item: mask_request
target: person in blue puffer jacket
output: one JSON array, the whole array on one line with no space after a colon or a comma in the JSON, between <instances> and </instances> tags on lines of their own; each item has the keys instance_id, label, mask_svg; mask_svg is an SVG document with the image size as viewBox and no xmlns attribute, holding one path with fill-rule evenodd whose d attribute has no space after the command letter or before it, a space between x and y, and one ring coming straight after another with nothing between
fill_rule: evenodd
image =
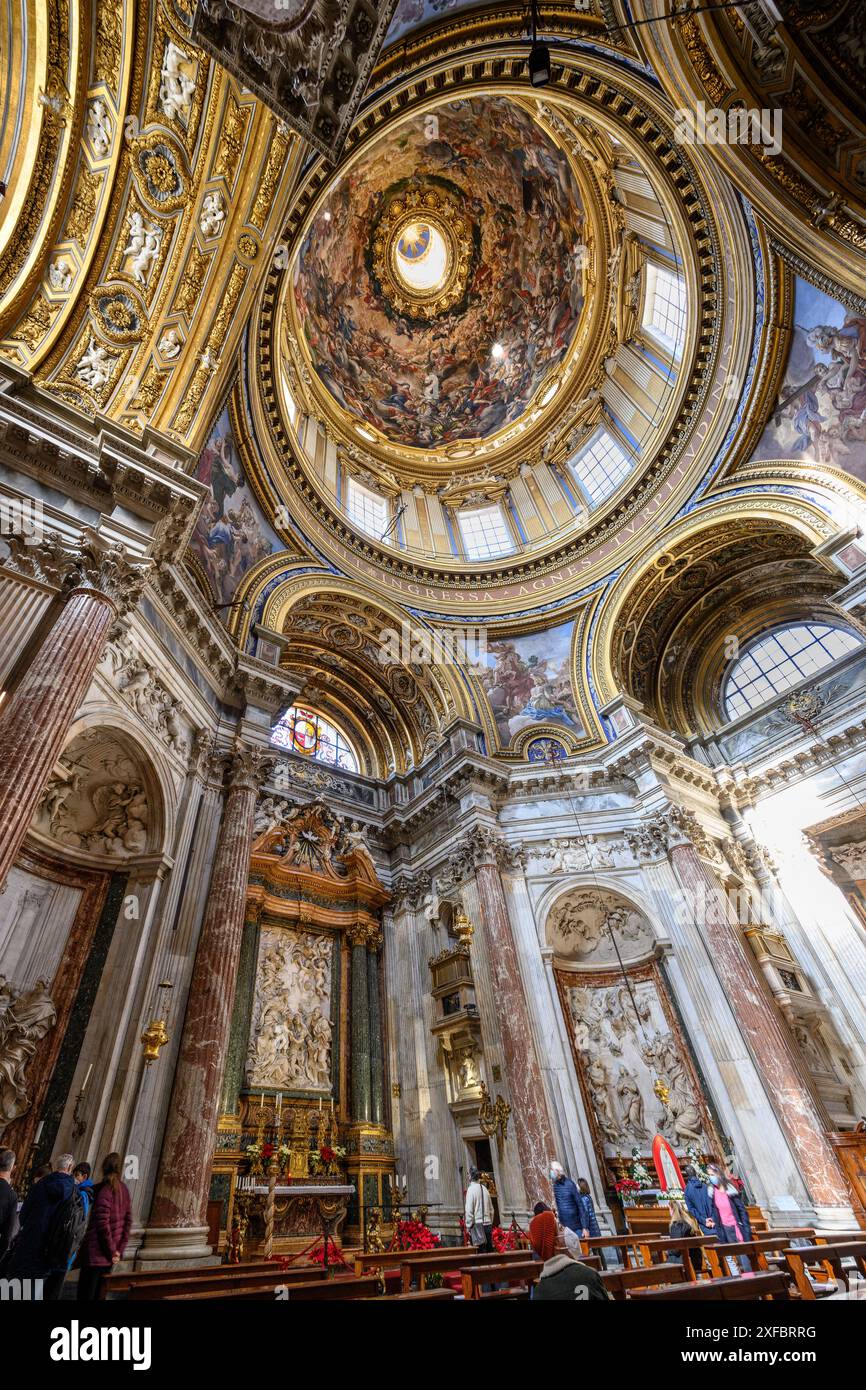
<instances>
[{"instance_id":1,"label":"person in blue puffer jacket","mask_svg":"<svg viewBox=\"0 0 866 1390\"><path fill-rule=\"evenodd\" d=\"M564 1227L583 1237L587 1237L589 1233L586 1223L586 1211L584 1201L576 1184L566 1175L562 1166L557 1162L550 1162L550 1174L559 1222Z\"/></svg>"},{"instance_id":2,"label":"person in blue puffer jacket","mask_svg":"<svg viewBox=\"0 0 866 1390\"><path fill-rule=\"evenodd\" d=\"M716 1213L710 1192L706 1183L700 1180L694 1166L685 1166L682 1171L686 1180L684 1192L684 1198L686 1209L698 1223L704 1236L716 1234Z\"/></svg>"}]
</instances>

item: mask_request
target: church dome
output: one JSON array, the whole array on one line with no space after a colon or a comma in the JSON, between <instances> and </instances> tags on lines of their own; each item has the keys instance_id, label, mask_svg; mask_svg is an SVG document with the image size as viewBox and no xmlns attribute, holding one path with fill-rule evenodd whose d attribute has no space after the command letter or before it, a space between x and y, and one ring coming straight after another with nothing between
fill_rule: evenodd
<instances>
[{"instance_id":1,"label":"church dome","mask_svg":"<svg viewBox=\"0 0 866 1390\"><path fill-rule=\"evenodd\" d=\"M507 97L481 95L444 104L388 130L334 183L316 213L298 253L293 276L293 310L314 375L337 404L376 437L418 450L487 438L522 417L573 345L584 308L585 208L576 173L567 156L524 106Z\"/></svg>"}]
</instances>

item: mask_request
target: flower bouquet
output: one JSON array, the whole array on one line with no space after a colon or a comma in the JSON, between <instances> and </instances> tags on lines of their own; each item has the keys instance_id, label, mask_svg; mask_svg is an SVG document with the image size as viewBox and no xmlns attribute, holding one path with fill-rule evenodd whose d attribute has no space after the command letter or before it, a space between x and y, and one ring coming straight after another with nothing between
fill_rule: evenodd
<instances>
[{"instance_id":1,"label":"flower bouquet","mask_svg":"<svg viewBox=\"0 0 866 1390\"><path fill-rule=\"evenodd\" d=\"M438 1234L434 1233L422 1222L416 1219L397 1220L396 1227L396 1249L417 1251L437 1248L441 1243L441 1238Z\"/></svg>"}]
</instances>

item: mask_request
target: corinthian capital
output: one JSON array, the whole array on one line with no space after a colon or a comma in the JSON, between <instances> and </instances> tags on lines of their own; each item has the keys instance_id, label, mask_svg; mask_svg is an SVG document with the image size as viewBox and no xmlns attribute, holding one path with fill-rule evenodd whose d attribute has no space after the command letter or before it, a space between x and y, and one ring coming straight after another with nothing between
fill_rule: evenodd
<instances>
[{"instance_id":1,"label":"corinthian capital","mask_svg":"<svg viewBox=\"0 0 866 1390\"><path fill-rule=\"evenodd\" d=\"M19 534L8 537L10 558L7 564L21 574L67 592L89 590L109 600L119 616L129 611L138 601L147 578L150 562L129 557L122 545L109 542L89 527L76 543L70 543L55 535L48 536L35 545L27 543L27 538Z\"/></svg>"},{"instance_id":2,"label":"corinthian capital","mask_svg":"<svg viewBox=\"0 0 866 1390\"><path fill-rule=\"evenodd\" d=\"M247 745L237 742L232 749L220 755L224 762L227 785L230 790L246 790L257 793L272 771L277 759L268 749Z\"/></svg>"}]
</instances>

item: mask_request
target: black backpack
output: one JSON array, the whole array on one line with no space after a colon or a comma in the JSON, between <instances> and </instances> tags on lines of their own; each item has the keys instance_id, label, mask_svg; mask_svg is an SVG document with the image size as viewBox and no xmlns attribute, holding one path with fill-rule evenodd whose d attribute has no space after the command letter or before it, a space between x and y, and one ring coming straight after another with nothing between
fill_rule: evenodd
<instances>
[{"instance_id":1,"label":"black backpack","mask_svg":"<svg viewBox=\"0 0 866 1390\"><path fill-rule=\"evenodd\" d=\"M45 1259L47 1270L52 1271L66 1268L80 1246L87 1228L88 1218L88 1207L83 1195L76 1186L68 1198L61 1202L54 1212L45 1242Z\"/></svg>"}]
</instances>

